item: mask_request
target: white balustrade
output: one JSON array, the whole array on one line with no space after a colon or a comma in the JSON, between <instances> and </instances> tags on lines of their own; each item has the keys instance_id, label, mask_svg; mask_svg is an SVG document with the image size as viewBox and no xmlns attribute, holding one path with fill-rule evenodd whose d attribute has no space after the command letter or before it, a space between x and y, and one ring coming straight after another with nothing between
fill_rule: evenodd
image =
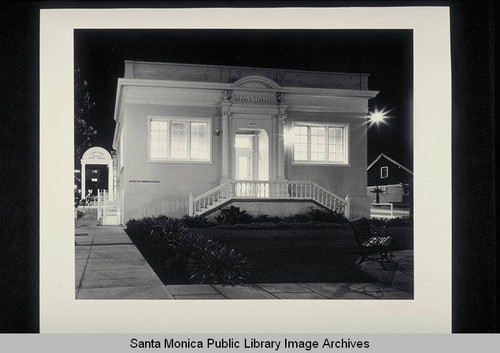
<instances>
[{"instance_id":1,"label":"white balustrade","mask_svg":"<svg viewBox=\"0 0 500 353\"><path fill-rule=\"evenodd\" d=\"M276 199L313 200L327 208L337 212L343 212L348 216L349 208L349 202L348 198L344 199L320 186L313 182L307 181L290 181L286 180L270 181L246 180L236 180L234 181L228 181L196 197L189 195L189 211L190 215L201 214L214 208L223 203L232 199Z\"/></svg>"}]
</instances>

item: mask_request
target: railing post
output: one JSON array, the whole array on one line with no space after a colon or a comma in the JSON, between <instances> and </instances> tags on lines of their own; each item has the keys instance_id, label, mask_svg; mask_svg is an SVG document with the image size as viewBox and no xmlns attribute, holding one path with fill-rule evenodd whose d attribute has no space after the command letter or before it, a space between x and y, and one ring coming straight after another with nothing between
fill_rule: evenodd
<instances>
[{"instance_id":1,"label":"railing post","mask_svg":"<svg viewBox=\"0 0 500 353\"><path fill-rule=\"evenodd\" d=\"M350 198L348 194L347 194L345 199L346 201L344 213L345 216L349 221L350 217Z\"/></svg>"},{"instance_id":2,"label":"railing post","mask_svg":"<svg viewBox=\"0 0 500 353\"><path fill-rule=\"evenodd\" d=\"M194 210L193 195L191 191L189 194L188 200L189 214L191 216L195 215L194 214Z\"/></svg>"}]
</instances>

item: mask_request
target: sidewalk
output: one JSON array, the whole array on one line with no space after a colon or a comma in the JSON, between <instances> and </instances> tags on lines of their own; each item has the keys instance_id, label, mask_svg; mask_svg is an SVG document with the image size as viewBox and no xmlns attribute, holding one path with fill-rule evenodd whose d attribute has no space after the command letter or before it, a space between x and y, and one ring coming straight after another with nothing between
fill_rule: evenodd
<instances>
[{"instance_id":1,"label":"sidewalk","mask_svg":"<svg viewBox=\"0 0 500 353\"><path fill-rule=\"evenodd\" d=\"M174 299L126 234L122 226L97 226L96 211L90 209L78 223L75 233L75 258L76 266L75 281L76 299Z\"/></svg>"},{"instance_id":2,"label":"sidewalk","mask_svg":"<svg viewBox=\"0 0 500 353\"><path fill-rule=\"evenodd\" d=\"M199 300L218 299L413 299L413 257L411 251L395 252L395 265L384 270L377 262L364 262L360 269L379 282L365 283L263 283L232 286L216 285L164 285L134 245L121 226L97 226L96 213L89 209L84 218L79 220L75 233L76 262L75 285L77 299L195 299Z\"/></svg>"}]
</instances>

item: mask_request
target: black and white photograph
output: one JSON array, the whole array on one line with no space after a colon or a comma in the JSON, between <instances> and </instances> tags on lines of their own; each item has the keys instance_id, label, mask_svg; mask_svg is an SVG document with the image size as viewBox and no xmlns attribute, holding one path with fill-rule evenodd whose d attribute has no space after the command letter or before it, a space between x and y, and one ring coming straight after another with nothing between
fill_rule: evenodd
<instances>
[{"instance_id":1,"label":"black and white photograph","mask_svg":"<svg viewBox=\"0 0 500 353\"><path fill-rule=\"evenodd\" d=\"M494 351L498 344L495 208L494 1L451 0L447 1L212 2L21 2L0 4L1 121L1 198L0 345L4 351L130 351L160 347L174 351L303 350L360 349L379 352L462 350ZM497 333L492 335L464 335L460 333Z\"/></svg>"},{"instance_id":2,"label":"black and white photograph","mask_svg":"<svg viewBox=\"0 0 500 353\"><path fill-rule=\"evenodd\" d=\"M414 234L413 179L414 141L413 120L414 34L412 29L78 29L74 30L74 188L75 300L214 300L241 299L296 300L414 300Z\"/></svg>"}]
</instances>

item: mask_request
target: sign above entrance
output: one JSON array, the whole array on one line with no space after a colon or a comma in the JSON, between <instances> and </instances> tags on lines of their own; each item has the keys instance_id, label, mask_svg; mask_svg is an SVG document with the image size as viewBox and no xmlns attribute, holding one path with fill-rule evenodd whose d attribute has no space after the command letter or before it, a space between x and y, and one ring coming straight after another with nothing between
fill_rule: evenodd
<instances>
[{"instance_id":1,"label":"sign above entrance","mask_svg":"<svg viewBox=\"0 0 500 353\"><path fill-rule=\"evenodd\" d=\"M100 151L94 151L88 156L87 160L105 160L107 159L105 155Z\"/></svg>"},{"instance_id":2,"label":"sign above entrance","mask_svg":"<svg viewBox=\"0 0 500 353\"><path fill-rule=\"evenodd\" d=\"M236 103L240 102L245 103L269 103L273 104L277 103L274 94L272 95L259 95L239 94L235 94L234 97L234 102Z\"/></svg>"},{"instance_id":3,"label":"sign above entrance","mask_svg":"<svg viewBox=\"0 0 500 353\"><path fill-rule=\"evenodd\" d=\"M92 147L86 151L82 157L82 163L89 164L107 164L111 162L112 162L112 158L109 152L104 149L105 148L97 147Z\"/></svg>"}]
</instances>

